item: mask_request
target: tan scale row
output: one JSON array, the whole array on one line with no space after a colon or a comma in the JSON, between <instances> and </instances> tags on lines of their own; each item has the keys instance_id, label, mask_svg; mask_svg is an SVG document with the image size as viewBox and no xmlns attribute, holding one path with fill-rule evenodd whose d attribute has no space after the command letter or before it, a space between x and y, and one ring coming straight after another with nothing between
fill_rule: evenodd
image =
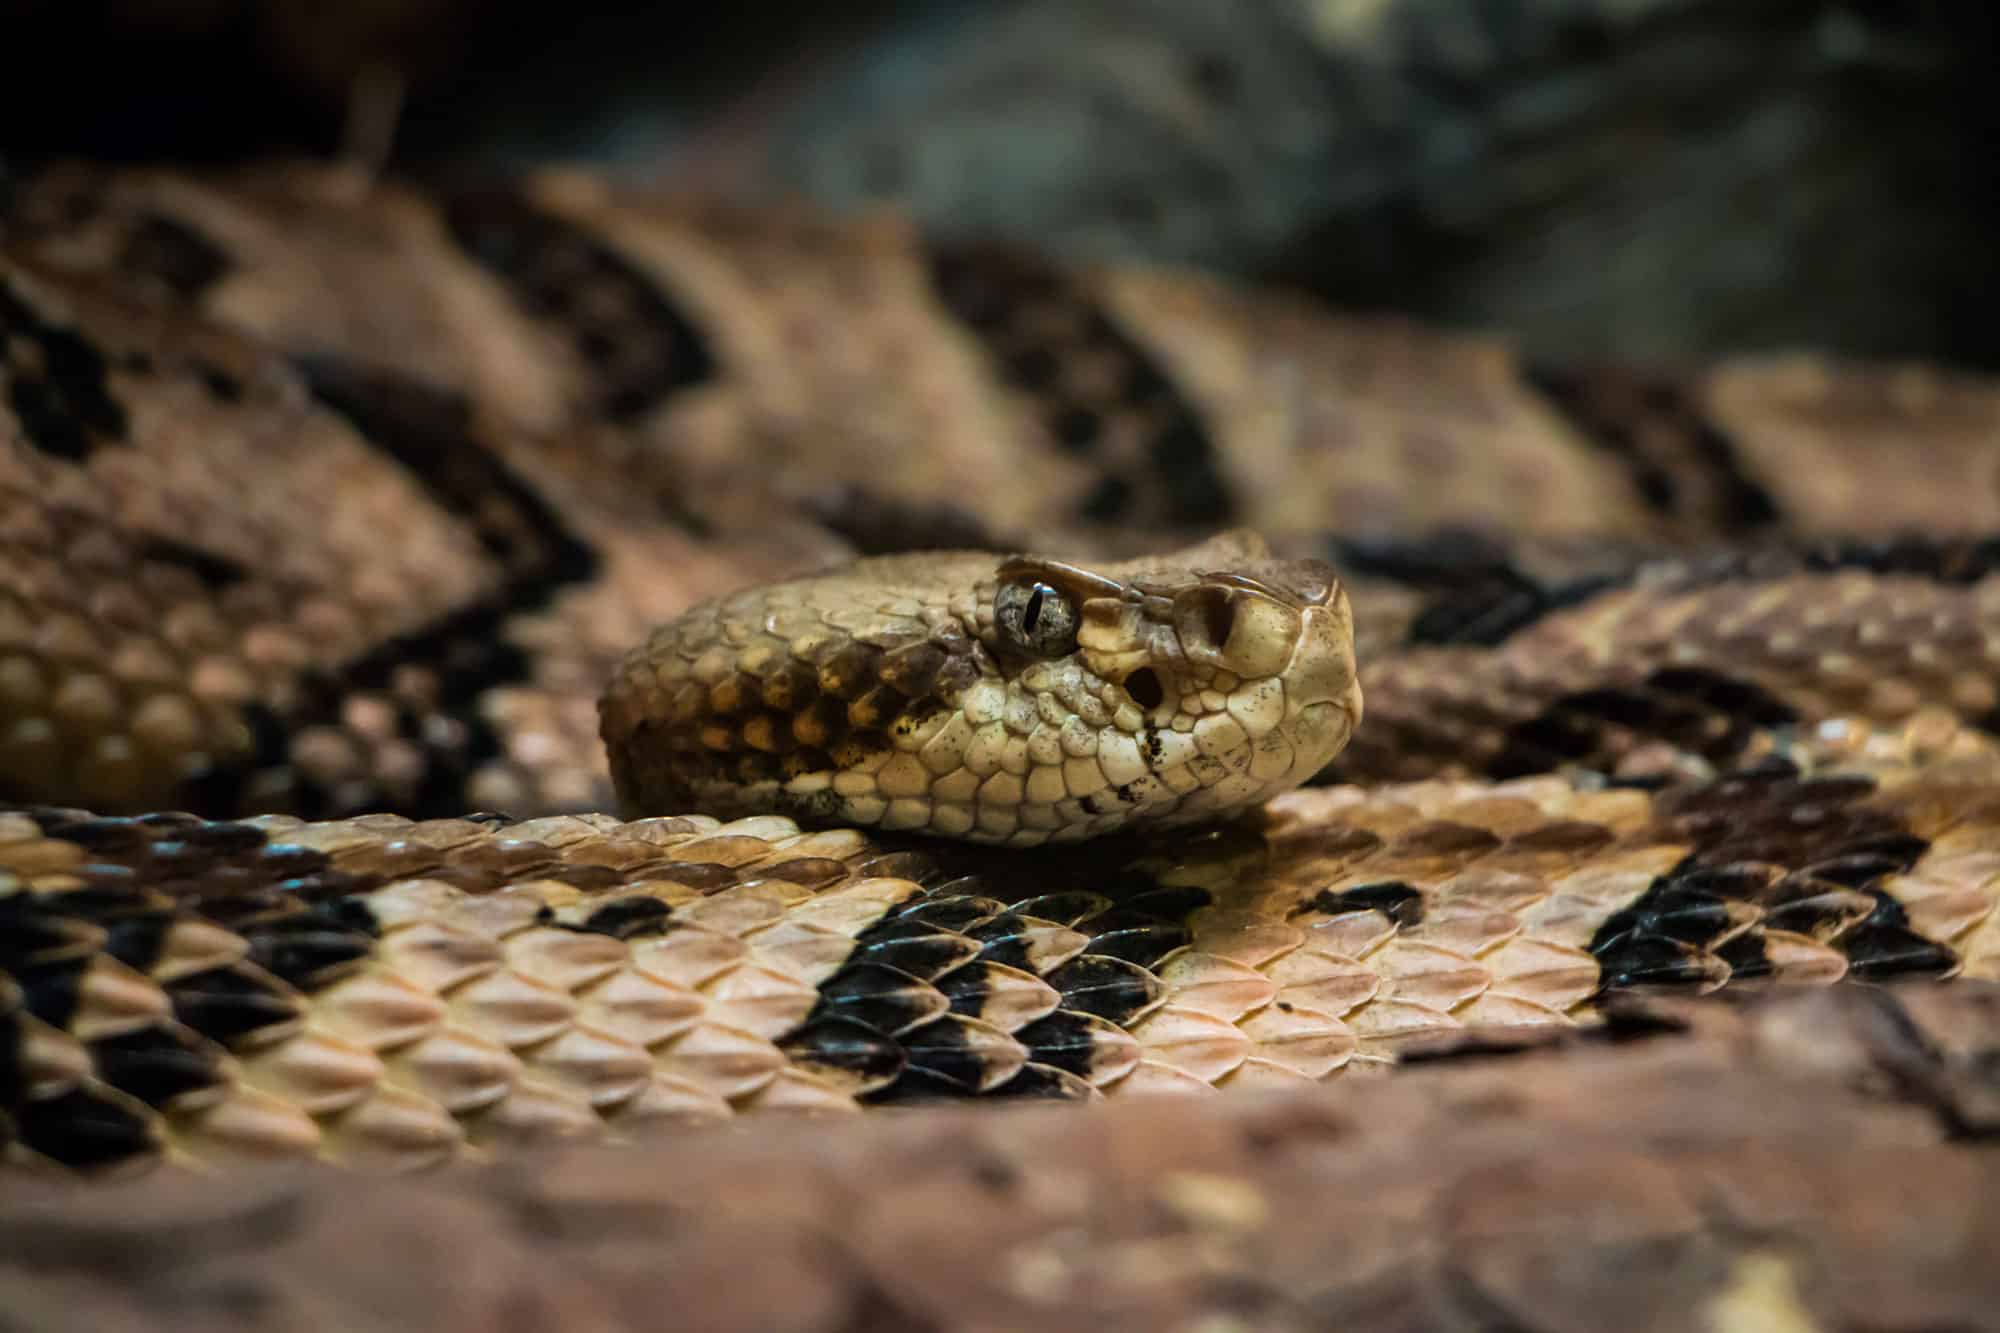
<instances>
[{"instance_id":1,"label":"tan scale row","mask_svg":"<svg viewBox=\"0 0 2000 1333\"><path fill-rule=\"evenodd\" d=\"M37 1097L96 1082L84 1042L172 1020L163 985L222 966L261 976L293 1009L228 1052L228 1081L171 1106L158 1122L168 1157L188 1162L305 1153L358 1163L415 1166L539 1137L613 1134L768 1110L848 1111L887 1077L798 1037L829 983L849 965L853 939L923 891L897 871L921 864L853 829L803 833L786 818L664 818L625 823L597 816L550 818L497 829L461 820L258 821L274 838L328 852L340 870L389 880L359 897L382 931L373 956L309 995L290 990L248 961L245 937L195 916L188 898L147 976L106 956L98 926L73 936L91 960L66 1032L26 1019L22 1058ZM1547 1026L1589 1021L1603 971L1588 947L1600 925L1688 853L1658 822L1652 796L1630 790L1580 791L1553 777L1487 787L1446 782L1302 791L1276 801L1261 835L1219 835L1136 862L1161 887L1201 885L1212 899L1187 916L1188 941L1145 966L1116 964L1145 994L1120 1024L1081 1017L1082 1073L1040 1070L1058 1090L1085 1095L1260 1085L1387 1067L1405 1045L1481 1026ZM1931 739L1922 771L1905 754L1859 748L1847 763L1876 773L1881 788L1855 807L1895 820L1931 845L1912 870L1884 881L1919 934L1952 946L1964 975L2000 977L2000 802L1992 798L1993 754ZM979 941L942 932L943 966L930 981L898 982L893 1037L912 1052L949 1034L991 1092L1035 1068L1020 1033L1065 1003L1048 977L1090 949L1090 916L1118 905L1101 893L1074 922L1030 917L1015 924L1027 968L977 958ZM60 894L85 885L86 853L19 816L0 816L0 893ZM1767 930L1764 947L1777 981L1826 984L1848 971L1840 948L1810 934ZM669 904L671 930L627 939L570 929L608 901L633 897ZM1392 911L1330 906L1323 895L1390 880L1418 893L1422 919L1400 925ZM942 988L963 968L983 970L977 1012L956 1013ZM1051 862L1035 889L1091 894L1094 872ZM1756 928L1761 909L1736 903L1728 933ZM1730 979L1711 951L1702 989ZM603 886L583 889L563 879L595 868ZM1874 904L1855 893L1842 929Z\"/></svg>"}]
</instances>

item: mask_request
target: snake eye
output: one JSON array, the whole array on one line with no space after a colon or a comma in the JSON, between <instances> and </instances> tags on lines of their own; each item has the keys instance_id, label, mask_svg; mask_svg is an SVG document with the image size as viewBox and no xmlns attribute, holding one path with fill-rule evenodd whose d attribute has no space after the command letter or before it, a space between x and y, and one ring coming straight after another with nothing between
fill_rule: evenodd
<instances>
[{"instance_id":1,"label":"snake eye","mask_svg":"<svg viewBox=\"0 0 2000 1333\"><path fill-rule=\"evenodd\" d=\"M1025 582L1004 583L995 596L995 618L1002 633L1010 643L1038 657L1058 658L1075 650L1077 641L1077 611L1075 603L1047 582Z\"/></svg>"}]
</instances>

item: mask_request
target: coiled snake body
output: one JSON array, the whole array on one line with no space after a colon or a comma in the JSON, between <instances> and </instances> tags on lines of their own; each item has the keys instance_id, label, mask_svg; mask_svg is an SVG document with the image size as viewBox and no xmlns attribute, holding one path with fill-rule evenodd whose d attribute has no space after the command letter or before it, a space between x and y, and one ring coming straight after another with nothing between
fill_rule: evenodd
<instances>
[{"instance_id":1,"label":"coiled snake body","mask_svg":"<svg viewBox=\"0 0 2000 1333\"><path fill-rule=\"evenodd\" d=\"M240 181L57 169L20 186L1 226L0 758L0 1136L8 1163L49 1172L301 1155L412 1167L540 1140L771 1111L971 1097L1077 1098L1316 1082L1464 1031L1586 1027L1622 991L2000 972L2000 767L1994 752L2000 613L1991 385L1910 371L1744 366L1671 383L1521 371L1495 346L1368 325L1166 274L1070 275L1016 256L925 249L901 230L738 219L617 199L571 177L439 198L275 169ZM1272 530L1277 557L1243 534L1159 553L1230 520ZM800 577L859 546L994 548L877 557ZM1922 468L1872 448L1877 433L1925 441Z\"/></svg>"}]
</instances>

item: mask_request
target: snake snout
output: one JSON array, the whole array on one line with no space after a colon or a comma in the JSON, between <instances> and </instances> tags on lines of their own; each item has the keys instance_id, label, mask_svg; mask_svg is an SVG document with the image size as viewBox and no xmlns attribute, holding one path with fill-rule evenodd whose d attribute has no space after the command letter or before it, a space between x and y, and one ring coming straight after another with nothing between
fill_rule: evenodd
<instances>
[{"instance_id":1,"label":"snake snout","mask_svg":"<svg viewBox=\"0 0 2000 1333\"><path fill-rule=\"evenodd\" d=\"M1352 610L1344 590L1336 580L1323 603L1307 609L1303 616L1303 626L1292 657L1282 674L1288 701L1300 710L1319 704L1333 705L1343 714L1348 732L1361 720L1362 700L1354 643ZM1346 742L1344 734L1334 749Z\"/></svg>"},{"instance_id":2,"label":"snake snout","mask_svg":"<svg viewBox=\"0 0 2000 1333\"><path fill-rule=\"evenodd\" d=\"M1173 623L1183 654L1192 663L1245 678L1260 678L1278 673L1289 659L1301 625L1299 610L1261 593L1205 582L1176 597Z\"/></svg>"},{"instance_id":3,"label":"snake snout","mask_svg":"<svg viewBox=\"0 0 2000 1333\"><path fill-rule=\"evenodd\" d=\"M1318 562L1301 562L1267 574L1209 573L1174 597L1173 623L1183 654L1191 662L1248 680L1280 675L1292 660L1309 618L1340 597L1340 584L1330 568Z\"/></svg>"}]
</instances>

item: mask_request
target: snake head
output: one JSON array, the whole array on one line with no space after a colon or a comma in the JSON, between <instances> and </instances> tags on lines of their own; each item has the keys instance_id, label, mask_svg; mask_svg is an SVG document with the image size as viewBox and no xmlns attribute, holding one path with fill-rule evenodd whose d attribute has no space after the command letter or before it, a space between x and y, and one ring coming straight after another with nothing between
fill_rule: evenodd
<instances>
[{"instance_id":1,"label":"snake head","mask_svg":"<svg viewBox=\"0 0 2000 1333\"><path fill-rule=\"evenodd\" d=\"M1134 740L1148 773L1113 786L1113 795L1149 823L1182 823L1223 813L1303 782L1340 751L1361 717L1351 609L1335 571L1321 561L1275 561L1256 535L1234 531L1190 550L1097 568L1035 557L1009 559L997 571L991 635L996 657L1013 673L1008 688L1034 695L1037 713L1093 717L1093 704L1102 706L1095 744L1118 771L1128 736Z\"/></svg>"},{"instance_id":2,"label":"snake head","mask_svg":"<svg viewBox=\"0 0 2000 1333\"><path fill-rule=\"evenodd\" d=\"M1097 567L1027 555L1001 560L975 552L889 556L708 602L661 628L622 664L599 709L614 778L630 813L694 808L718 815L773 810L813 823L857 823L1018 845L1085 838L1127 827L1182 824L1229 815L1307 780L1345 744L1361 714L1347 598L1326 564L1276 561L1253 535L1233 533L1187 551Z\"/></svg>"}]
</instances>

